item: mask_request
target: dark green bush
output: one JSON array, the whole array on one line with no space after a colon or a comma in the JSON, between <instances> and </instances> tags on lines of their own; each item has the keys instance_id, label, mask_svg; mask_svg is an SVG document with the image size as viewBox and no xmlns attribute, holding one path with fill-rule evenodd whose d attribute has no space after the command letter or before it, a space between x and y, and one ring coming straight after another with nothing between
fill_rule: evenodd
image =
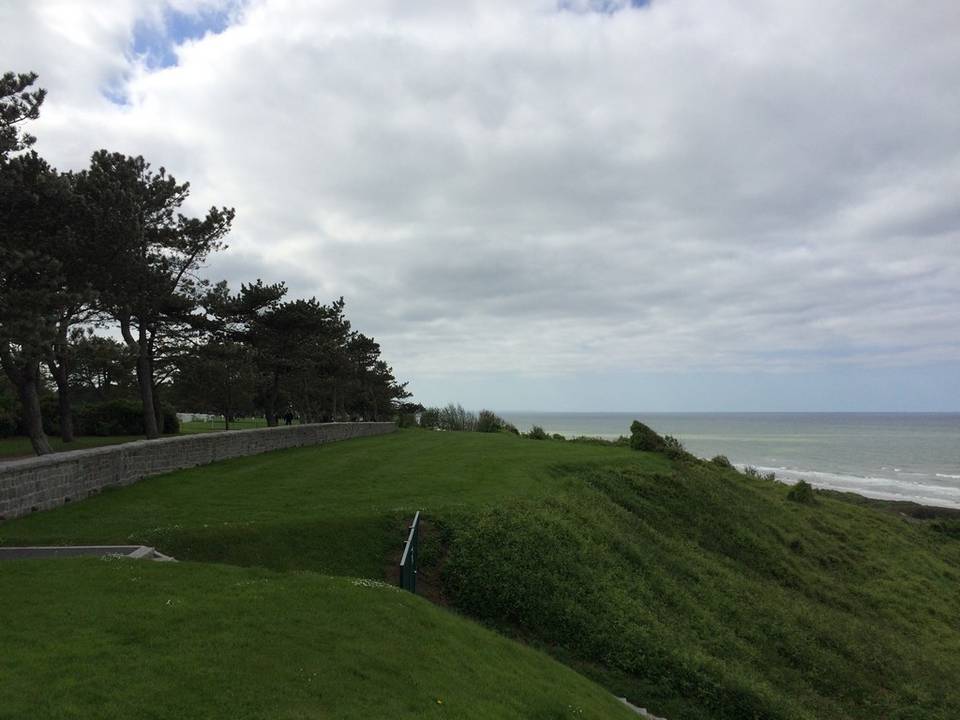
<instances>
[{"instance_id":1,"label":"dark green bush","mask_svg":"<svg viewBox=\"0 0 960 720\"><path fill-rule=\"evenodd\" d=\"M952 519L942 519L931 523L930 527L935 531L958 540L960 540L960 520Z\"/></svg>"},{"instance_id":2,"label":"dark green bush","mask_svg":"<svg viewBox=\"0 0 960 720\"><path fill-rule=\"evenodd\" d=\"M74 408L75 429L78 435L108 436L117 435L143 435L145 431L141 403L136 400L112 400L107 402L85 404ZM170 406L162 405L162 425L161 432L165 434L175 434L179 432L179 421L174 410Z\"/></svg>"},{"instance_id":3,"label":"dark green bush","mask_svg":"<svg viewBox=\"0 0 960 720\"><path fill-rule=\"evenodd\" d=\"M0 382L0 437L9 437L18 434L19 428L19 407L14 388L5 382Z\"/></svg>"},{"instance_id":4,"label":"dark green bush","mask_svg":"<svg viewBox=\"0 0 960 720\"><path fill-rule=\"evenodd\" d=\"M478 417L473 413L464 409L460 404L450 403L439 411L439 426L445 430L454 431L475 431L477 428Z\"/></svg>"},{"instance_id":5,"label":"dark green bush","mask_svg":"<svg viewBox=\"0 0 960 720\"><path fill-rule=\"evenodd\" d=\"M728 458L724 455L717 455L712 458L710 462L720 467L727 468L733 468L733 465Z\"/></svg>"},{"instance_id":6,"label":"dark green bush","mask_svg":"<svg viewBox=\"0 0 960 720\"><path fill-rule=\"evenodd\" d=\"M591 436L585 436L581 435L569 439L569 442L588 445L605 446L630 447L630 440L625 436L620 436L614 440L608 440L603 438Z\"/></svg>"},{"instance_id":7,"label":"dark green bush","mask_svg":"<svg viewBox=\"0 0 960 720\"><path fill-rule=\"evenodd\" d=\"M664 434L663 439L667 450L683 452L686 452L685 448L680 440L673 436Z\"/></svg>"},{"instance_id":8,"label":"dark green bush","mask_svg":"<svg viewBox=\"0 0 960 720\"><path fill-rule=\"evenodd\" d=\"M531 426L531 430L523 436L529 439L540 440L546 440L550 438L543 428L537 425Z\"/></svg>"},{"instance_id":9,"label":"dark green bush","mask_svg":"<svg viewBox=\"0 0 960 720\"><path fill-rule=\"evenodd\" d=\"M397 423L399 428L417 427L417 422L416 415L413 413L400 413L397 418Z\"/></svg>"},{"instance_id":10,"label":"dark green bush","mask_svg":"<svg viewBox=\"0 0 960 720\"><path fill-rule=\"evenodd\" d=\"M669 448L665 439L658 434L650 427L636 420L634 420L630 427L631 432L630 443L630 447L635 450L653 452L661 452Z\"/></svg>"},{"instance_id":11,"label":"dark green bush","mask_svg":"<svg viewBox=\"0 0 960 720\"><path fill-rule=\"evenodd\" d=\"M503 428L505 424L503 420L492 411L483 409L479 413L476 428L478 432L485 432L489 433L498 432Z\"/></svg>"},{"instance_id":12,"label":"dark green bush","mask_svg":"<svg viewBox=\"0 0 960 720\"><path fill-rule=\"evenodd\" d=\"M508 432L515 435L520 435L520 432L516 426L511 423L505 423L502 429L503 431Z\"/></svg>"},{"instance_id":13,"label":"dark green bush","mask_svg":"<svg viewBox=\"0 0 960 720\"><path fill-rule=\"evenodd\" d=\"M137 435L145 432L141 403L134 400L115 400L102 403L89 404L75 409L75 420L79 434L102 436L121 435Z\"/></svg>"},{"instance_id":14,"label":"dark green bush","mask_svg":"<svg viewBox=\"0 0 960 720\"><path fill-rule=\"evenodd\" d=\"M565 441L566 439L564 435L557 433L552 434L552 439L561 441Z\"/></svg>"},{"instance_id":15,"label":"dark green bush","mask_svg":"<svg viewBox=\"0 0 960 720\"><path fill-rule=\"evenodd\" d=\"M433 428L438 427L440 416L440 409L436 407L429 407L420 412L419 425L423 428Z\"/></svg>"},{"instance_id":16,"label":"dark green bush","mask_svg":"<svg viewBox=\"0 0 960 720\"><path fill-rule=\"evenodd\" d=\"M816 503L815 493L813 488L809 483L804 480L799 480L790 490L787 496L788 500L799 503L811 505Z\"/></svg>"}]
</instances>

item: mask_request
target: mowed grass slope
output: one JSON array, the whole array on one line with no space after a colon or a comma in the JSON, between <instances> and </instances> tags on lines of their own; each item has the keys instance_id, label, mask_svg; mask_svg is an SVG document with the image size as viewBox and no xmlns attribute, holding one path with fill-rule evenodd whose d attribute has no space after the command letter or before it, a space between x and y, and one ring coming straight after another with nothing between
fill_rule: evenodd
<instances>
[{"instance_id":1,"label":"mowed grass slope","mask_svg":"<svg viewBox=\"0 0 960 720\"><path fill-rule=\"evenodd\" d=\"M212 564L165 564L124 560L9 561L0 566L0 715L3 720L45 719L110 720L173 718L240 720L265 719L485 718L558 720L584 717L625 719L633 716L606 691L550 658L390 586L308 573L282 573Z\"/></svg>"},{"instance_id":2,"label":"mowed grass slope","mask_svg":"<svg viewBox=\"0 0 960 720\"><path fill-rule=\"evenodd\" d=\"M333 574L382 577L385 558L403 539L402 525L418 510L435 517L452 511L477 509L525 499L543 498L570 490L580 482L551 470L558 463L640 463L651 472L669 470L669 462L653 454L642 457L626 449L573 444L533 442L506 435L404 431L390 435L277 452L233 460L149 479L120 490L109 490L89 500L0 525L0 544L144 543L182 559L217 561L282 569L308 569Z\"/></svg>"}]
</instances>

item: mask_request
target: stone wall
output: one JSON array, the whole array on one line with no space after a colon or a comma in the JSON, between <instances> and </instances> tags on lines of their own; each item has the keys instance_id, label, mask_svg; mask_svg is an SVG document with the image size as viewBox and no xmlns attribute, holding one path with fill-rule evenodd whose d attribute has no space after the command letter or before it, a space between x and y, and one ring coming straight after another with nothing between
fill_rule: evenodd
<instances>
[{"instance_id":1,"label":"stone wall","mask_svg":"<svg viewBox=\"0 0 960 720\"><path fill-rule=\"evenodd\" d=\"M358 437L385 434L396 430L394 423L370 423L309 424L226 432L202 433L131 442L120 445L58 453L0 464L0 522L84 499L108 487L129 485L143 478L232 458L252 455L287 448L315 445Z\"/></svg>"}]
</instances>

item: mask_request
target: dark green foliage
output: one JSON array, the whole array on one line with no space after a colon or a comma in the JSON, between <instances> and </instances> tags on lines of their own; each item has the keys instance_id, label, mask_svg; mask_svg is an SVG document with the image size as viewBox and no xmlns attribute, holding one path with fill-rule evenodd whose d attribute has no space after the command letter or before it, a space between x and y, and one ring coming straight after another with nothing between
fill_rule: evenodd
<instances>
[{"instance_id":1,"label":"dark green foliage","mask_svg":"<svg viewBox=\"0 0 960 720\"><path fill-rule=\"evenodd\" d=\"M693 456L688 453L679 439L669 435L661 436L648 426L635 420L631 425L630 447L635 450L650 452L662 452L672 459L695 460Z\"/></svg>"},{"instance_id":2,"label":"dark green foliage","mask_svg":"<svg viewBox=\"0 0 960 720\"><path fill-rule=\"evenodd\" d=\"M634 419L630 427L631 433L630 442L630 446L633 450L652 452L661 452L667 449L667 445L663 437L658 434L650 427Z\"/></svg>"},{"instance_id":3,"label":"dark green foliage","mask_svg":"<svg viewBox=\"0 0 960 720\"><path fill-rule=\"evenodd\" d=\"M666 450L677 452L685 452L685 448L680 440L673 436L669 435L664 435L663 440Z\"/></svg>"},{"instance_id":4,"label":"dark green foliage","mask_svg":"<svg viewBox=\"0 0 960 720\"><path fill-rule=\"evenodd\" d=\"M579 436L569 439L569 442L580 444L617 447L630 447L630 439L625 436L620 436L614 440L610 440L602 438L589 436Z\"/></svg>"},{"instance_id":5,"label":"dark green foliage","mask_svg":"<svg viewBox=\"0 0 960 720\"><path fill-rule=\"evenodd\" d=\"M717 455L712 458L710 462L720 467L728 469L732 469L733 465L728 458L724 455Z\"/></svg>"},{"instance_id":6,"label":"dark green foliage","mask_svg":"<svg viewBox=\"0 0 960 720\"><path fill-rule=\"evenodd\" d=\"M502 429L506 432L515 435L520 435L520 431L516 426L511 423L505 423Z\"/></svg>"},{"instance_id":7,"label":"dark green foliage","mask_svg":"<svg viewBox=\"0 0 960 720\"><path fill-rule=\"evenodd\" d=\"M405 428L417 427L418 423L417 418L418 414L423 412L425 409L422 404L410 402L399 402L397 405L397 421L398 427Z\"/></svg>"},{"instance_id":8,"label":"dark green foliage","mask_svg":"<svg viewBox=\"0 0 960 720\"><path fill-rule=\"evenodd\" d=\"M409 428L417 426L417 416L413 413L400 413L397 417L397 423L399 428Z\"/></svg>"},{"instance_id":9,"label":"dark green foliage","mask_svg":"<svg viewBox=\"0 0 960 720\"><path fill-rule=\"evenodd\" d=\"M79 405L75 412L75 420L79 435L102 436L129 435L144 435L144 427L142 407L139 401L118 399L109 401ZM179 421L173 408L163 405L162 410L162 422L161 426L163 434L175 434L179 432ZM54 424L51 429L52 433L58 432L58 428Z\"/></svg>"},{"instance_id":10,"label":"dark green foliage","mask_svg":"<svg viewBox=\"0 0 960 720\"><path fill-rule=\"evenodd\" d=\"M439 415L438 426L445 430L452 431L476 431L478 419L475 414L466 410L459 404L450 403L440 411Z\"/></svg>"},{"instance_id":11,"label":"dark green foliage","mask_svg":"<svg viewBox=\"0 0 960 720\"><path fill-rule=\"evenodd\" d=\"M499 432L504 426L504 420L491 411L486 409L479 411L476 429L480 432Z\"/></svg>"},{"instance_id":12,"label":"dark green foliage","mask_svg":"<svg viewBox=\"0 0 960 720\"><path fill-rule=\"evenodd\" d=\"M891 518L822 500L816 509L782 503L786 488L765 481L728 475L712 465L683 463L675 474L655 476L623 467L562 469L584 484L584 488L540 502L520 502L457 520L445 568L448 596L458 608L530 641L535 640L619 693L665 717L798 720L890 717L946 720L956 716L960 698L951 679L960 669L960 659L950 650L957 637L954 620L960 609L960 544L938 550L921 531ZM926 588L921 598L908 589L920 585Z\"/></svg>"},{"instance_id":13,"label":"dark green foliage","mask_svg":"<svg viewBox=\"0 0 960 720\"><path fill-rule=\"evenodd\" d=\"M543 428L537 425L533 425L529 431L523 436L528 439L539 440L549 440L549 435L545 432Z\"/></svg>"},{"instance_id":14,"label":"dark green foliage","mask_svg":"<svg viewBox=\"0 0 960 720\"><path fill-rule=\"evenodd\" d=\"M564 441L566 440L565 436L561 434L557 433L555 433L551 436L553 440Z\"/></svg>"},{"instance_id":15,"label":"dark green foliage","mask_svg":"<svg viewBox=\"0 0 960 720\"><path fill-rule=\"evenodd\" d=\"M16 399L16 392L5 379L0 375L0 438L4 438L12 436L18 433L18 409Z\"/></svg>"},{"instance_id":16,"label":"dark green foliage","mask_svg":"<svg viewBox=\"0 0 960 720\"><path fill-rule=\"evenodd\" d=\"M198 270L210 254L222 249L234 217L233 208L211 208L202 219L184 216L181 208L190 195L189 183L181 184L162 167L155 171L141 156L133 157L101 150L93 154L89 169L76 175L73 184L87 211L83 229L86 236L96 238L96 256L87 260L96 263L99 271L94 277L99 306L118 324L124 341L137 360L137 373L146 437L156 437L160 432L154 410L154 392L161 347L180 344L198 320L198 309L209 283L199 278Z\"/></svg>"},{"instance_id":17,"label":"dark green foliage","mask_svg":"<svg viewBox=\"0 0 960 720\"><path fill-rule=\"evenodd\" d=\"M790 488L787 497L791 501L803 504L810 505L816 504L816 499L813 486L804 480L800 480Z\"/></svg>"},{"instance_id":18,"label":"dark green foliage","mask_svg":"<svg viewBox=\"0 0 960 720\"><path fill-rule=\"evenodd\" d=\"M45 89L29 90L38 77L34 72L22 73L4 72L0 78L0 161L8 154L28 147L34 143L35 138L29 134L19 132L19 126L23 121L37 119L46 94Z\"/></svg>"},{"instance_id":19,"label":"dark green foliage","mask_svg":"<svg viewBox=\"0 0 960 720\"><path fill-rule=\"evenodd\" d=\"M436 407L428 407L421 412L419 420L419 426L428 429L432 429L439 426L440 418L440 409Z\"/></svg>"},{"instance_id":20,"label":"dark green foliage","mask_svg":"<svg viewBox=\"0 0 960 720\"><path fill-rule=\"evenodd\" d=\"M960 520L954 519L943 519L939 520L933 521L930 526L933 530L947 536L960 541Z\"/></svg>"}]
</instances>

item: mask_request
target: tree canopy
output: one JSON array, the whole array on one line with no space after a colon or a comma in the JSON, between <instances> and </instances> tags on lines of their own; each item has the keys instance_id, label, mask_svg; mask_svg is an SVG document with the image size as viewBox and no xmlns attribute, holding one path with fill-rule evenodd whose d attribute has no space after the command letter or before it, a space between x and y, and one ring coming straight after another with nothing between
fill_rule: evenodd
<instances>
[{"instance_id":1,"label":"tree canopy","mask_svg":"<svg viewBox=\"0 0 960 720\"><path fill-rule=\"evenodd\" d=\"M88 167L78 172L60 173L31 149L35 139L21 129L24 122L37 118L47 92L32 89L36 74L7 72L0 79L0 362L21 403L20 425L40 454L50 451L46 430L54 426L66 443L74 438L73 401L129 409L134 396L140 405L146 437L160 436L164 403L174 402L181 410L222 414L228 424L237 413L263 412L270 426L293 414L307 422L347 418L380 419L394 417L398 404L410 395L405 384L397 382L375 339L351 328L342 297L326 303L315 297L287 299L287 285L256 279L233 293L225 281L211 283L203 267L213 254L223 249L235 216L233 207L212 207L198 218L181 211L191 190L161 167L155 169L142 157L101 150L94 153ZM56 394L56 411L46 401ZM83 416L103 418L98 409Z\"/></svg>"}]
</instances>

